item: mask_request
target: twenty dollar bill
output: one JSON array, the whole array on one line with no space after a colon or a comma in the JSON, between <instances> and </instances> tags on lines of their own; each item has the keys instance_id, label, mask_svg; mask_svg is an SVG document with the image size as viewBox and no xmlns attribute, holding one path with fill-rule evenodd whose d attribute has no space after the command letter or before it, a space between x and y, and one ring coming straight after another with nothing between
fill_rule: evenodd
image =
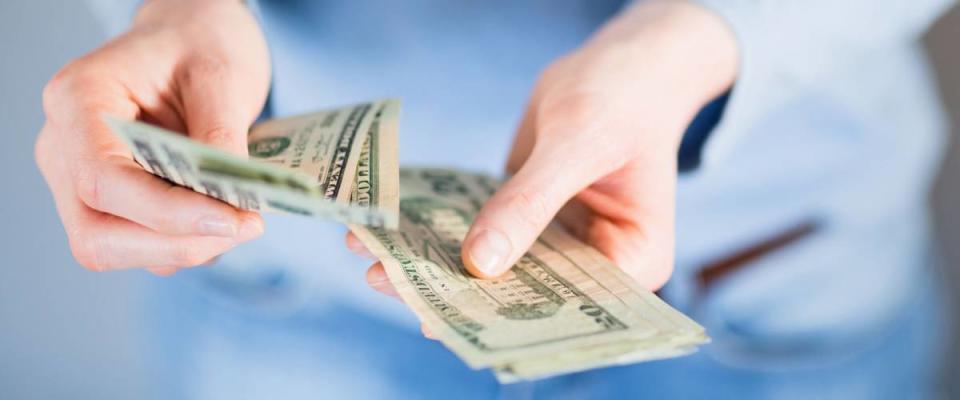
<instances>
[{"instance_id":1,"label":"twenty dollar bill","mask_svg":"<svg viewBox=\"0 0 960 400\"><path fill-rule=\"evenodd\" d=\"M497 187L498 182L485 176L441 169L405 169L399 173L401 187L399 231L355 225L350 228L384 265L388 276L400 295L432 333L473 368L492 367L502 381L529 379L598 367L674 356L688 353L707 340L702 327L670 307L649 291L642 288L593 248L579 241L557 226L550 226L511 270L496 280L473 279L466 271L460 256L462 241L481 206Z\"/></svg>"},{"instance_id":2,"label":"twenty dollar bill","mask_svg":"<svg viewBox=\"0 0 960 400\"><path fill-rule=\"evenodd\" d=\"M145 169L155 175L243 209L283 212L336 219L344 222L396 228L398 203L397 127L399 114L399 101L388 99L292 117L265 121L254 126L248 136L250 159L239 157L151 125L107 117L106 121L116 135L129 146L136 161Z\"/></svg>"}]
</instances>

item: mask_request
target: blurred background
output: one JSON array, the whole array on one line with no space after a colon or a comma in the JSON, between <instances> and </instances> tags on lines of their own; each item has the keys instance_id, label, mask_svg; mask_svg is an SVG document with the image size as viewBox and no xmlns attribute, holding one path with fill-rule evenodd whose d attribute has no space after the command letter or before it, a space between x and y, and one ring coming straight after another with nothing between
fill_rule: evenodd
<instances>
[{"instance_id":1,"label":"blurred background","mask_svg":"<svg viewBox=\"0 0 960 400\"><path fill-rule=\"evenodd\" d=\"M43 398L76 398L125 399L142 397L150 381L149 372L137 352L141 336L134 314L146 273L137 271L95 274L80 268L72 259L49 193L33 162L33 141L42 124L41 89L50 76L69 60L93 49L106 35L84 2L48 0L16 1L0 1L0 124L9 143L0 147L0 181L5 186L0 212L0 253L5 258L0 269L0 399ZM960 13L956 9L935 25L926 38L939 78L942 97L950 110L954 128L951 153L942 171L932 198L942 245L947 261L943 272L956 289L960 287L960 207L960 153L955 148L960 145L960 52ZM956 341L951 359L954 367L960 367L960 341ZM960 397L960 381L947 388L952 397Z\"/></svg>"}]
</instances>

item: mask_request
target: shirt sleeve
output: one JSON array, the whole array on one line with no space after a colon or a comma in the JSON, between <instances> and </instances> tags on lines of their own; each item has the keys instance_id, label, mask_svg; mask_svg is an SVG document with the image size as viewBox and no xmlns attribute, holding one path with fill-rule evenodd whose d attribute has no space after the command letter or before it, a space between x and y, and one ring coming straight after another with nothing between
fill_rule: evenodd
<instances>
[{"instance_id":1,"label":"shirt sleeve","mask_svg":"<svg viewBox=\"0 0 960 400\"><path fill-rule=\"evenodd\" d=\"M123 32L128 28L137 9L143 2L143 0L86 0L93 15L108 37L113 37ZM242 2L250 8L259 22L261 21L259 12L258 1L254 0L243 0Z\"/></svg>"},{"instance_id":2,"label":"shirt sleeve","mask_svg":"<svg viewBox=\"0 0 960 400\"><path fill-rule=\"evenodd\" d=\"M951 5L952 0L847 0L843 1L823 0L786 1L780 0L694 0L714 12L727 22L738 42L740 55L738 75L716 126L701 150L703 163L708 166L724 156L743 133L759 119L805 88L836 71L851 67L864 56L894 46L914 44L933 21Z\"/></svg>"}]
</instances>

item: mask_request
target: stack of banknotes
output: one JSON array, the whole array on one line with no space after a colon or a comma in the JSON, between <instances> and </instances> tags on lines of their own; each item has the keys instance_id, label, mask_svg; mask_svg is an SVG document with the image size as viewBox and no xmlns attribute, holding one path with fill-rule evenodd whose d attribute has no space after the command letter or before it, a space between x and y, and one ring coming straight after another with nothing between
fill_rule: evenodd
<instances>
[{"instance_id":1,"label":"stack of banknotes","mask_svg":"<svg viewBox=\"0 0 960 400\"><path fill-rule=\"evenodd\" d=\"M401 297L438 340L474 368L492 368L500 381L509 382L689 354L708 340L703 328L640 286L596 250L553 223L509 272L494 280L475 279L468 274L460 257L461 244L477 212L500 182L488 176L443 168L399 168L397 160L399 101L389 99L259 123L249 133L249 159L225 153L172 132L138 122L106 118L114 133L128 144L136 161L146 170L162 178L244 209L283 212L342 220L381 261Z\"/></svg>"}]
</instances>

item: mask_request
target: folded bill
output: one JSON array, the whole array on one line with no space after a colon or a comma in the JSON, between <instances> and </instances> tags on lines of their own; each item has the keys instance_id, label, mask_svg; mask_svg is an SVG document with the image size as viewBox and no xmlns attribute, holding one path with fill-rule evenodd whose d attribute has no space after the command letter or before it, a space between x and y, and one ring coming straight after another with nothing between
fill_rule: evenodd
<instances>
[{"instance_id":1,"label":"folded bill","mask_svg":"<svg viewBox=\"0 0 960 400\"><path fill-rule=\"evenodd\" d=\"M153 174L243 209L284 212L339 220L344 222L395 228L397 224L398 194L397 137L399 102L393 98L292 117L270 120L254 125L248 136L250 159L240 157L187 138L183 135L141 122L122 120L106 116L105 120L115 134L127 144L139 165Z\"/></svg>"}]
</instances>

